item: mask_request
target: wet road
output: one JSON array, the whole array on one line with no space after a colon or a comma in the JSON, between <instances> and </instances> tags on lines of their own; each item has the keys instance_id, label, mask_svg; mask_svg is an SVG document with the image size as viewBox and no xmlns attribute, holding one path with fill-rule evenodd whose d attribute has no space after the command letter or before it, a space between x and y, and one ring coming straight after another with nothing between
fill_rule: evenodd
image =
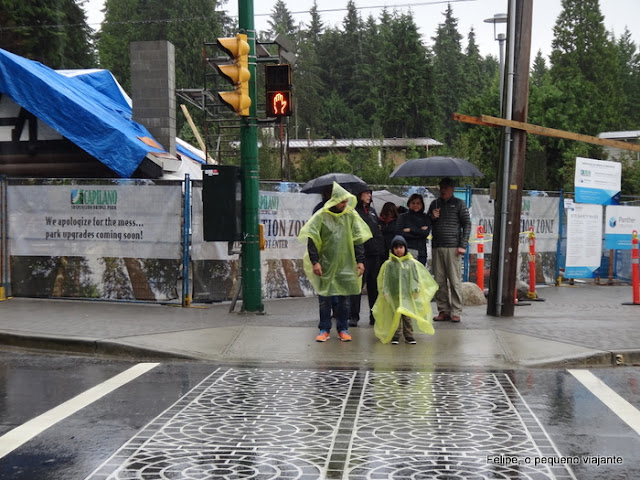
<instances>
[{"instance_id":1,"label":"wet road","mask_svg":"<svg viewBox=\"0 0 640 480\"><path fill-rule=\"evenodd\" d=\"M623 479L640 478L638 459L640 448L640 369L631 367L587 370L444 370L390 371L386 370L261 368L195 363L144 364L77 357L0 353L0 478L23 479L242 479L246 478L267 479Z\"/></svg>"}]
</instances>

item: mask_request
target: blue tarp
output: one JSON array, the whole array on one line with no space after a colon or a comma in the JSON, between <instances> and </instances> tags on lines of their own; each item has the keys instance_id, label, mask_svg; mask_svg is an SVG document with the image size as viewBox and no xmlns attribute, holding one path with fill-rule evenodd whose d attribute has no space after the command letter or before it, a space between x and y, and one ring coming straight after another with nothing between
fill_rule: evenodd
<instances>
[{"instance_id":1,"label":"blue tarp","mask_svg":"<svg viewBox=\"0 0 640 480\"><path fill-rule=\"evenodd\" d=\"M149 146L137 137L153 138L145 127L131 120L131 108L107 92L103 93L93 85L76 77L68 77L41 64L0 49L0 93L8 96L16 103L34 115L121 176L125 178L130 177L149 152L164 152L166 151Z\"/></svg>"},{"instance_id":2,"label":"blue tarp","mask_svg":"<svg viewBox=\"0 0 640 480\"><path fill-rule=\"evenodd\" d=\"M102 69L81 69L77 70L57 70L55 71L67 77L73 77L83 82L117 102L123 109L123 113L128 119L132 119L132 113L131 100L121 87L110 71ZM176 140L176 150L181 156L185 156L202 164L206 164L202 157L186 148Z\"/></svg>"}]
</instances>

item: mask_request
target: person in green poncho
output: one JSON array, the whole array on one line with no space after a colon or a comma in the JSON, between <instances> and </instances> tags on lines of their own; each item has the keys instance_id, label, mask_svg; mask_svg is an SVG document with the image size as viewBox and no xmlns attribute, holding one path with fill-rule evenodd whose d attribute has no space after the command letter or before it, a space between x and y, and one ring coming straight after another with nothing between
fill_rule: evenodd
<instances>
[{"instance_id":1,"label":"person in green poncho","mask_svg":"<svg viewBox=\"0 0 640 480\"><path fill-rule=\"evenodd\" d=\"M434 334L432 323L433 315L430 302L438 289L438 285L423 264L416 260L408 250L406 241L400 234L392 239L390 257L382 266L377 279L378 285L378 297L373 308L373 313L376 319L374 330L375 335L384 343L398 344L402 333L406 342L410 344L417 344L413 334L412 321L422 331L429 334Z\"/></svg>"},{"instance_id":2,"label":"person in green poncho","mask_svg":"<svg viewBox=\"0 0 640 480\"><path fill-rule=\"evenodd\" d=\"M331 319L332 306L336 317L336 326L340 340L349 342L351 338L348 332L349 296L360 293L362 286L362 275L364 271L364 243L372 237L371 230L354 209L357 203L355 197L334 181L331 197L321 209L316 212L302 228L298 237L301 242L307 242L307 249L303 261L304 270L319 297L319 333L315 341L322 342L328 340L332 324Z\"/></svg>"}]
</instances>

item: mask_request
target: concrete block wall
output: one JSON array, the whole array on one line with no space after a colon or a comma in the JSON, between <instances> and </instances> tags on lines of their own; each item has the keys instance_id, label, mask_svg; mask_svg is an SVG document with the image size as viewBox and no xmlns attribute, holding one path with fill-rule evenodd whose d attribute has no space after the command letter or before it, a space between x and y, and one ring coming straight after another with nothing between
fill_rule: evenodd
<instances>
[{"instance_id":1,"label":"concrete block wall","mask_svg":"<svg viewBox=\"0 0 640 480\"><path fill-rule=\"evenodd\" d=\"M175 156L176 152L175 138L176 134L175 62L175 50L174 45L166 41L150 41L146 42L132 42L130 46L131 68L131 94L133 106L133 120L145 126L157 141L169 152Z\"/></svg>"}]
</instances>

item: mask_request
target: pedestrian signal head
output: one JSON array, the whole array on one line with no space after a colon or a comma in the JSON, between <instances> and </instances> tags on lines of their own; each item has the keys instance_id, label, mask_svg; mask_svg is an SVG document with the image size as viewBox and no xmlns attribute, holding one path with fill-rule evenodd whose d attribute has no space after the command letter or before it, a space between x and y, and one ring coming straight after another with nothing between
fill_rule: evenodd
<instances>
[{"instance_id":1,"label":"pedestrian signal head","mask_svg":"<svg viewBox=\"0 0 640 480\"><path fill-rule=\"evenodd\" d=\"M265 67L266 113L268 117L275 117L290 116L292 112L291 77L291 68L289 64L267 64Z\"/></svg>"}]
</instances>

